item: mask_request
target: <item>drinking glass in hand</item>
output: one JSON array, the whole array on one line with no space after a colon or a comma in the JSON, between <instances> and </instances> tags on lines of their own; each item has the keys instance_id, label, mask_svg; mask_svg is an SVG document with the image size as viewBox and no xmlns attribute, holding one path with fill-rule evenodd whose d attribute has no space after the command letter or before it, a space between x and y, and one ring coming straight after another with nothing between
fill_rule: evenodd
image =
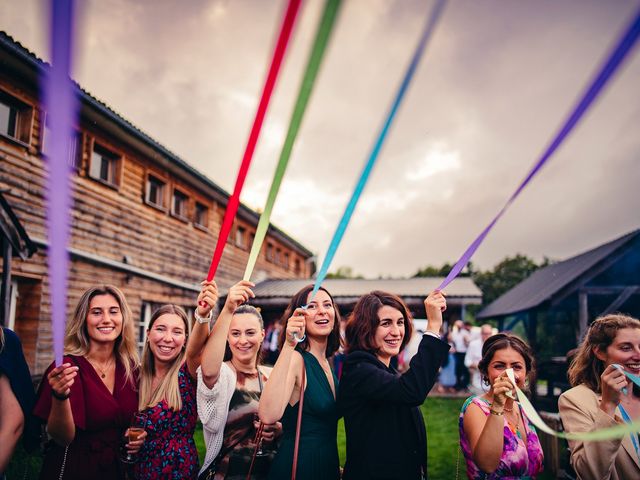
<instances>
[{"instance_id":1,"label":"drinking glass in hand","mask_svg":"<svg viewBox=\"0 0 640 480\"><path fill-rule=\"evenodd\" d=\"M136 441L144 434L147 421L147 415L137 411L133 416L130 426L128 429L124 438L122 461L130 464L135 462L135 455L126 449L126 443Z\"/></svg>"},{"instance_id":2,"label":"drinking glass in hand","mask_svg":"<svg viewBox=\"0 0 640 480\"><path fill-rule=\"evenodd\" d=\"M260 420L258 414L254 414L254 426L256 421L258 424L258 426L256 429L256 435L254 439L254 443L256 444L256 449L255 456L259 457L269 455L263 451L262 447L263 439L262 433L264 428L264 424Z\"/></svg>"}]
</instances>

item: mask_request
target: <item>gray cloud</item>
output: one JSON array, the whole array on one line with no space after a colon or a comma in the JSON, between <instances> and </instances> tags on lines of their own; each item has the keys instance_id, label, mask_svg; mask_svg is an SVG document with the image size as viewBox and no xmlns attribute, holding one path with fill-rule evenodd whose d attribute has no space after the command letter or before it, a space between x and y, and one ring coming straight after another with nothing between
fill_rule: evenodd
<instances>
[{"instance_id":1,"label":"gray cloud","mask_svg":"<svg viewBox=\"0 0 640 480\"><path fill-rule=\"evenodd\" d=\"M633 1L465 1L450 2L416 75L333 265L348 265L367 275L410 275L424 264L454 261L495 214L548 143L587 82L639 5ZM231 190L251 124L285 2L239 1L91 1L83 3L76 78L84 87L225 188ZM431 2L412 0L354 0L344 3L274 211L273 221L322 257L406 67ZM473 261L487 268L505 256L521 252L537 257L563 258L638 228L640 127L640 60L637 47L626 64L566 143L495 228ZM267 118L242 199L259 209L265 200L323 2L305 2ZM46 57L40 1L0 3L0 27L39 55Z\"/></svg>"}]
</instances>

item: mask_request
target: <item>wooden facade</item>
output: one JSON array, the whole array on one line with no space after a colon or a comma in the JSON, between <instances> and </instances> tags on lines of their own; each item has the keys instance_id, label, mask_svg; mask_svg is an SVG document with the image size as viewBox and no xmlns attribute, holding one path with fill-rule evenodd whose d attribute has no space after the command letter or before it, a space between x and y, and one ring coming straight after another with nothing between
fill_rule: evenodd
<instances>
[{"instance_id":1,"label":"wooden facade","mask_svg":"<svg viewBox=\"0 0 640 480\"><path fill-rule=\"evenodd\" d=\"M158 304L171 303L193 308L200 282L206 275L229 195L213 182L89 94L78 89L81 105L75 144L70 149L68 161L72 171L73 207L71 211L71 226L68 306L69 315L83 290L95 284L113 283L124 291L138 323L139 342L144 341L144 321ZM12 290L9 323L21 338L32 373L40 374L52 360L45 198L47 137L48 129L46 114L39 100L38 80L47 65L0 31L0 190L38 250L31 258L13 260L11 267ZM309 278L314 268L311 252L277 228L271 227L255 267L254 279L275 278ZM215 280L223 291L242 277L259 217L257 213L241 205Z\"/></svg>"}]
</instances>

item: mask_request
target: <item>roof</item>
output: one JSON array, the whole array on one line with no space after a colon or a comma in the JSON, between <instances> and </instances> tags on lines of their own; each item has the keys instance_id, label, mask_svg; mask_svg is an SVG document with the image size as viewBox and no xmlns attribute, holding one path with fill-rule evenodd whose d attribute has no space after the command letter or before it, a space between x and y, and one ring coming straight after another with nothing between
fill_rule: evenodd
<instances>
[{"instance_id":1,"label":"roof","mask_svg":"<svg viewBox=\"0 0 640 480\"><path fill-rule=\"evenodd\" d=\"M412 297L424 298L429 292L437 288L444 278L434 277L421 277L406 279L326 279L322 285L329 291L334 298L356 298L375 290L387 291L398 295L403 298ZM285 298L287 302L296 292L313 282L313 279L300 279L292 280L270 279L258 283L253 290L257 298ZM474 300L470 303L480 303L482 293L472 280L467 277L459 277L450 284L445 291L449 298L462 298Z\"/></svg>"},{"instance_id":2,"label":"roof","mask_svg":"<svg viewBox=\"0 0 640 480\"><path fill-rule=\"evenodd\" d=\"M535 271L532 275L499 297L480 312L478 313L477 318L487 318L504 316L524 311L538 306L547 301L578 278L612 255L625 249L631 242L640 237L640 228L619 238L581 254L558 263L553 264Z\"/></svg>"},{"instance_id":3,"label":"roof","mask_svg":"<svg viewBox=\"0 0 640 480\"><path fill-rule=\"evenodd\" d=\"M36 252L37 248L31 240L7 201L4 197L2 191L0 191L0 234L7 238L12 248L13 255L18 256L23 260L31 256Z\"/></svg>"},{"instance_id":4,"label":"roof","mask_svg":"<svg viewBox=\"0 0 640 480\"><path fill-rule=\"evenodd\" d=\"M130 135L156 152L173 164L206 185L225 201L230 197L229 193L202 173L116 112L112 108L89 93L74 81L82 104L95 110L109 120L113 122L127 134ZM0 47L4 47L33 69L38 76L47 73L50 65L39 58L5 32L0 30ZM306 256L311 257L312 252L280 229L270 224L269 233L298 249ZM261 215L245 205L241 204L238 212L257 224Z\"/></svg>"}]
</instances>

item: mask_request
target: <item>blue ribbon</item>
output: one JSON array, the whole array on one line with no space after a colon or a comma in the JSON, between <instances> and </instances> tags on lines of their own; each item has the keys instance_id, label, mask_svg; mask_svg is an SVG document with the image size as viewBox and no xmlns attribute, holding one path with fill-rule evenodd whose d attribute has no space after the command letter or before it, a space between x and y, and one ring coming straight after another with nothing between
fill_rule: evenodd
<instances>
[{"instance_id":1,"label":"blue ribbon","mask_svg":"<svg viewBox=\"0 0 640 480\"><path fill-rule=\"evenodd\" d=\"M331 241L321 267L317 275L313 290L310 298L313 298L319 289L327 274L328 270L340 244L359 199L366 184L400 105L403 99L425 49L428 41L432 34L444 8L446 0L437 0L426 23L420 39L393 103L368 159Z\"/></svg>"}]
</instances>

